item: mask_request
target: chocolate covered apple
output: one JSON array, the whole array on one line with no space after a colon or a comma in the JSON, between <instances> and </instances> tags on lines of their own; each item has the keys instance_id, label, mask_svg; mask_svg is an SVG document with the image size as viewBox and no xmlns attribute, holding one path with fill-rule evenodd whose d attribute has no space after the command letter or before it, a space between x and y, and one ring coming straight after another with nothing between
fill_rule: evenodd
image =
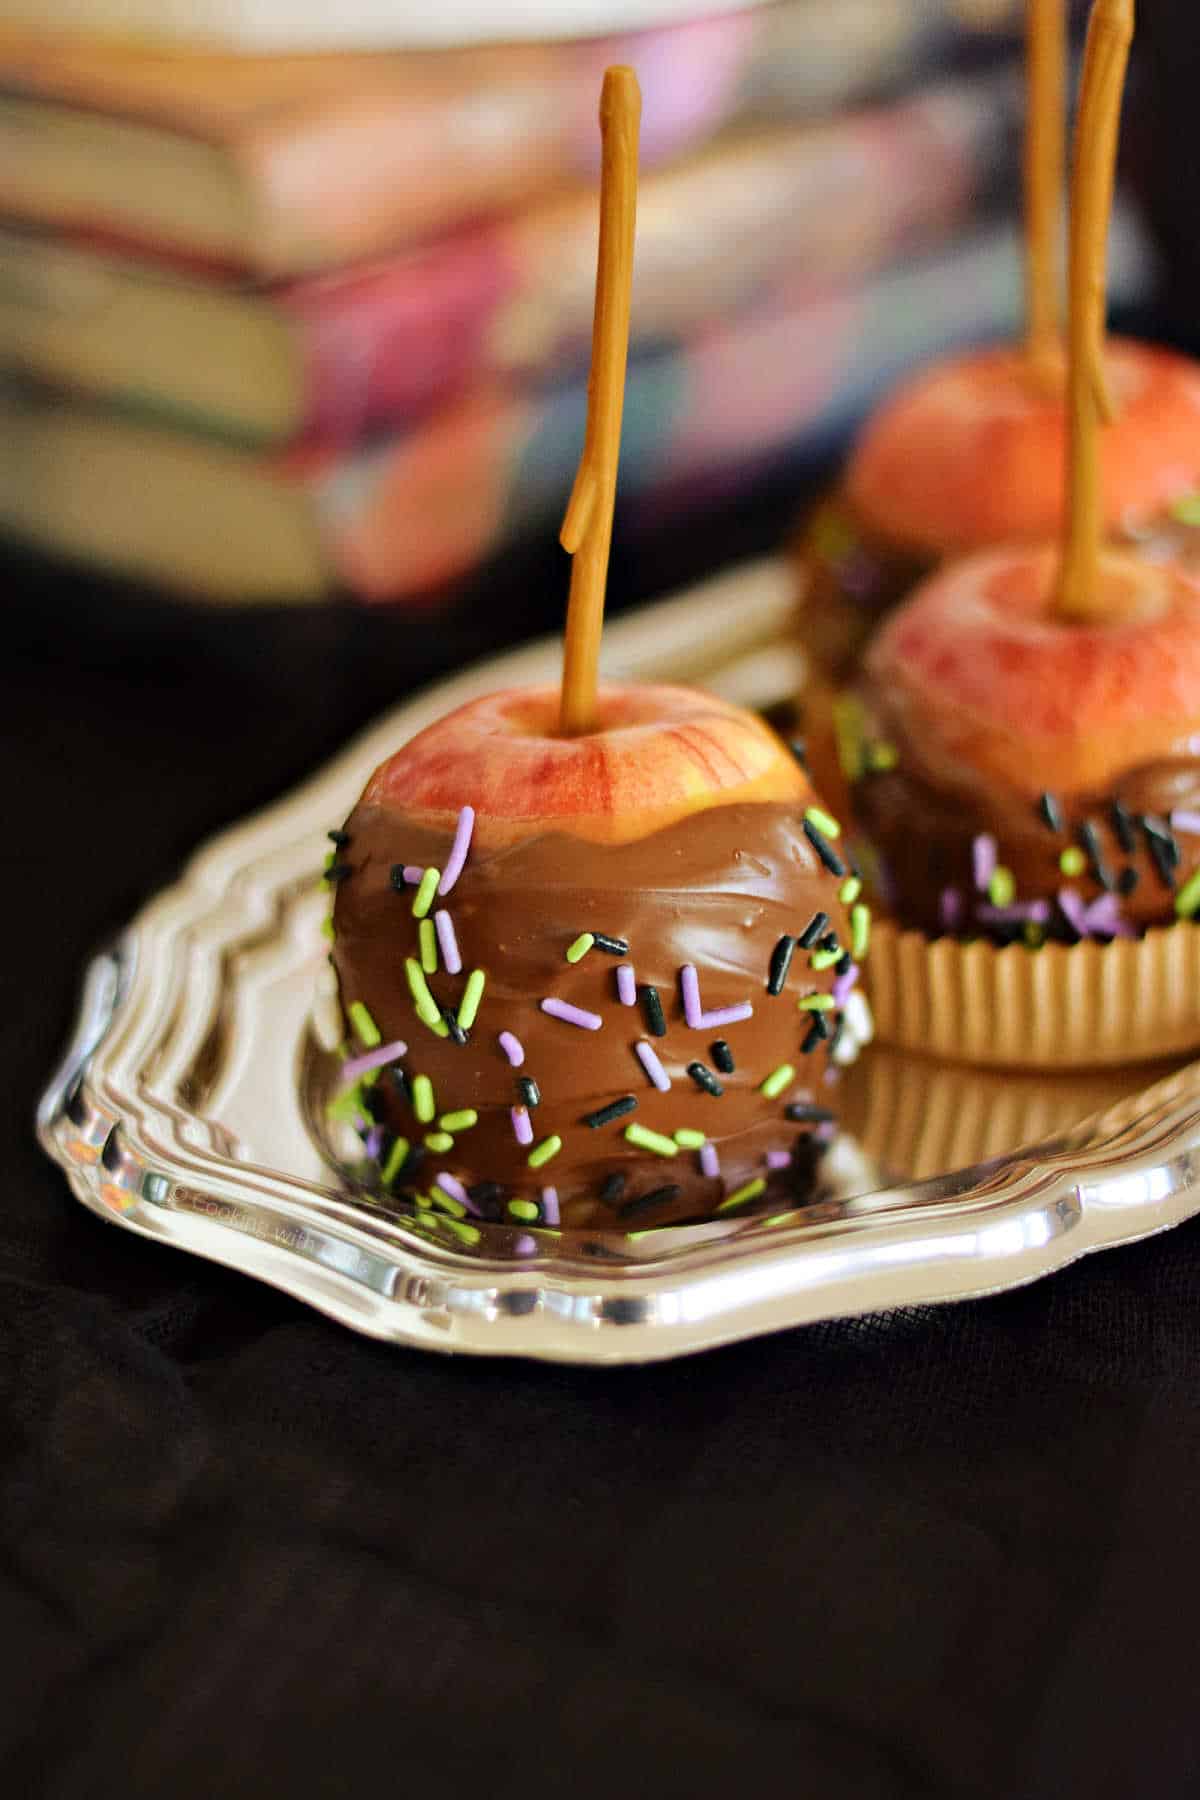
<instances>
[{"instance_id":1,"label":"chocolate covered apple","mask_svg":"<svg viewBox=\"0 0 1200 1800\"><path fill-rule=\"evenodd\" d=\"M717 1216L810 1193L816 1153L832 1122L824 1076L869 1034L869 1016L856 986L871 923L836 820L823 809L792 752L753 714L684 688L598 685L597 664L620 430L633 232L637 88L629 70L605 76L600 250L587 439L561 538L574 556L561 687L503 691L472 702L421 733L378 768L335 841L332 956L346 1024L346 1057L333 1114L357 1127L386 1192L471 1237L481 1219L521 1226L639 1229Z\"/></svg>"},{"instance_id":2,"label":"chocolate covered apple","mask_svg":"<svg viewBox=\"0 0 1200 1800\"><path fill-rule=\"evenodd\" d=\"M998 544L1052 538L1063 520L1068 415L1064 357L1060 339L1057 244L1062 150L1063 0L1030 0L1028 130L1026 162L1027 328L1024 342L960 355L919 372L867 421L837 491L818 506L799 543L805 643L820 670L838 682L850 678L878 622L941 562ZM1176 353L1124 339L1109 344L1103 367L1103 523L1111 534L1127 530L1138 537L1177 536L1179 506L1200 480L1200 367Z\"/></svg>"}]
</instances>

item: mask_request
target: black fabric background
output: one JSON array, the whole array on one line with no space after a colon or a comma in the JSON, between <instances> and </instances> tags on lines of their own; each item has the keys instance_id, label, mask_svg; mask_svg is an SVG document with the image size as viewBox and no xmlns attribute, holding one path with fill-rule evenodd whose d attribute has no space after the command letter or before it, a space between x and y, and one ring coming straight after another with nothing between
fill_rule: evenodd
<instances>
[{"instance_id":1,"label":"black fabric background","mask_svg":"<svg viewBox=\"0 0 1200 1800\"><path fill-rule=\"evenodd\" d=\"M6 967L0 1226L0 1631L12 1654L0 1704L3 1793L63 1799L485 1793L494 1800L573 1794L881 1796L1180 1796L1197 1791L1200 1739L1194 1642L1200 1611L1200 1224L1088 1262L1037 1286L980 1303L793 1332L670 1366L602 1372L438 1358L366 1342L251 1281L109 1228L80 1208L31 1140L33 1099L67 1031L81 961L211 831L283 791L396 694L493 639L548 623L562 600L562 570L549 556L508 577L506 604L405 624L340 613L168 621L127 595L52 582L36 565L13 567L3 684Z\"/></svg>"}]
</instances>

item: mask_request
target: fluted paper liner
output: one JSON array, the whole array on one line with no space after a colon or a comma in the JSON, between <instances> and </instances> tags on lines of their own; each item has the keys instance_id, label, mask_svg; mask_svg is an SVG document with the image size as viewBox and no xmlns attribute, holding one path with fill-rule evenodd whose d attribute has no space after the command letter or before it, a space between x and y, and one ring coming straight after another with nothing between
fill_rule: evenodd
<instances>
[{"instance_id":1,"label":"fluted paper liner","mask_svg":"<svg viewBox=\"0 0 1200 1800\"><path fill-rule=\"evenodd\" d=\"M1100 1067L1162 1058L1200 1048L1200 926L1188 922L1152 929L1140 940L1087 941L1071 946L1051 942L1034 951L1019 943L999 948L981 939L967 944L949 937L935 939L877 918L864 974L880 1041L941 1057L995 1067L1049 1069Z\"/></svg>"}]
</instances>

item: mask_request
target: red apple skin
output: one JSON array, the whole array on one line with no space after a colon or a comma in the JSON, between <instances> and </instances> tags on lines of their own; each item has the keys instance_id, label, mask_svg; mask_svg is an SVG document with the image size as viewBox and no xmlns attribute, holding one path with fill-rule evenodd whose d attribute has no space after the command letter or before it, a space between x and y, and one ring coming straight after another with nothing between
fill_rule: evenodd
<instances>
[{"instance_id":1,"label":"red apple skin","mask_svg":"<svg viewBox=\"0 0 1200 1800\"><path fill-rule=\"evenodd\" d=\"M1158 759L1195 754L1200 742L1200 577L1172 564L1158 565L1113 551L1102 562L1102 579L1109 616L1097 622L1060 621L1050 612L1059 560L1055 548L1009 547L986 552L938 571L884 624L868 656L867 677L913 745L918 746L928 775L952 788L968 771L1006 784L1032 798L1046 790L1064 794L1102 791L1129 769Z\"/></svg>"},{"instance_id":2,"label":"red apple skin","mask_svg":"<svg viewBox=\"0 0 1200 1800\"><path fill-rule=\"evenodd\" d=\"M597 731L573 738L557 736L558 687L506 690L471 701L417 735L375 770L362 800L402 811L416 823L451 829L463 805L474 806L480 841L502 845L544 831L558 831L599 843L628 842L664 828L693 813L718 804L812 800L811 788L789 750L760 718L712 696L681 687L642 684L601 688L597 705Z\"/></svg>"},{"instance_id":3,"label":"red apple skin","mask_svg":"<svg viewBox=\"0 0 1200 1800\"><path fill-rule=\"evenodd\" d=\"M1066 426L1062 382L1035 377L1021 348L1005 346L942 362L906 384L871 418L852 457L844 483L848 501L864 527L901 551L935 560L1011 540L1042 540L1058 532L1063 504ZM1109 528L1156 512L1195 487L1200 470L1200 366L1174 352L1116 338L1108 346L1105 369L1117 416L1103 431L1104 518Z\"/></svg>"}]
</instances>

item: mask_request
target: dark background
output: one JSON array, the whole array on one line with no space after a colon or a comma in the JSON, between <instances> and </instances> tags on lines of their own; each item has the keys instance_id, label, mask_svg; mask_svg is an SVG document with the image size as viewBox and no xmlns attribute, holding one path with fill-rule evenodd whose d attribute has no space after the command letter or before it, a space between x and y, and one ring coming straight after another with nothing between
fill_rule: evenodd
<instances>
[{"instance_id":1,"label":"dark background","mask_svg":"<svg viewBox=\"0 0 1200 1800\"><path fill-rule=\"evenodd\" d=\"M0 1703L1 1791L63 1800L284 1794L693 1795L1174 1797L1200 1788L1196 1639L1200 1608L1200 1223L1089 1261L1027 1290L980 1302L797 1331L674 1365L603 1373L434 1357L366 1342L251 1281L109 1228L77 1206L31 1139L34 1099L68 1030L81 962L206 835L287 789L385 705L466 659L558 622L566 586L561 558L546 545L482 574L448 611L403 617L344 609L208 616L11 557L3 566L8 648L3 664L6 1027L0 1228L0 1631L11 1655ZM1144 147L1155 218L1172 265L1159 332L1192 340L1200 287L1196 118L1200 25L1190 8L1146 7L1145 55L1156 98ZM771 491L646 556L617 547L613 604L628 604L775 541L797 495Z\"/></svg>"}]
</instances>

